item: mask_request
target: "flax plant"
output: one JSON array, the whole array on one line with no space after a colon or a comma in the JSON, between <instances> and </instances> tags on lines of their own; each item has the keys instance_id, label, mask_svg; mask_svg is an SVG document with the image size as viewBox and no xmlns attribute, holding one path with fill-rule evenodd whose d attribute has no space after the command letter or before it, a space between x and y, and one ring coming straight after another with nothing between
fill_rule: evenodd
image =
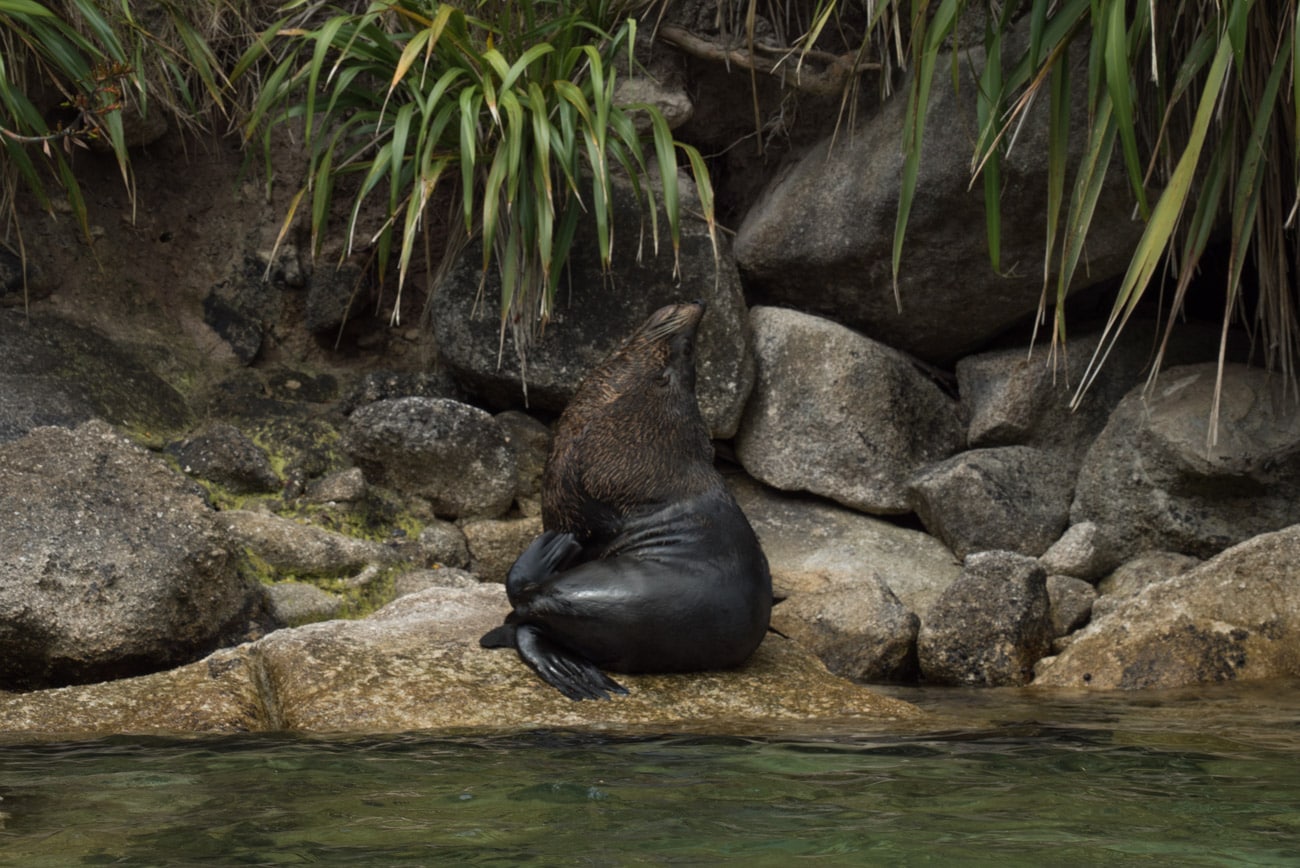
<instances>
[{"instance_id":1,"label":"flax plant","mask_svg":"<svg viewBox=\"0 0 1300 868\"><path fill-rule=\"evenodd\" d=\"M398 299L391 316L399 316L401 292L415 260L429 244L430 207L438 190L454 190L455 214L442 260L447 263L464 240L477 234L482 238L482 275L495 266L501 278L501 336L511 333L523 365L530 340L549 317L579 219L594 221L601 259L607 267L614 254L611 184L616 171L624 172L647 207L649 234L657 251L661 233L657 204L663 204L675 257L681 216L677 177L678 153L689 161L712 232L712 208L709 179L698 151L675 142L661 114L649 106L619 106L614 101L616 76L630 69L637 22L607 0L585 2L492 0L455 5L424 0L380 0L358 14L300 2L248 52L237 72L274 57L245 130L262 136L269 153L271 129L287 122L300 123L309 159L306 180L293 199L280 236L285 236L300 209L308 211L313 253L320 254L342 189L340 179L351 175L343 255L362 247L372 248L381 280L395 258ZM650 119L649 143L658 164L659 193L651 184L652 165L634 123L633 110ZM377 231L363 230L366 205L376 205L384 217Z\"/></svg>"},{"instance_id":2,"label":"flax plant","mask_svg":"<svg viewBox=\"0 0 1300 868\"><path fill-rule=\"evenodd\" d=\"M1300 43L1295 0L1011 0L987 6L986 65L979 72L979 136L971 166L984 180L989 251L995 267L999 266L999 160L1013 144L1018 123L1034 101L1048 101L1050 132L1042 319L1051 298L1057 311L1051 326L1054 347L1065 338L1064 299L1076 272L1105 174L1123 172L1144 231L1116 294L1103 339L1082 378L1075 402L1089 384L1146 290L1169 279L1173 286L1171 315L1179 311L1203 255L1215 237L1227 238L1228 253L1220 366L1232 318L1243 319L1269 367L1280 370L1294 389L1300 344L1295 273L1300 262L1297 179L1300 175ZM911 56L912 71L902 191L893 252L894 275L899 274L908 213L915 189L927 104L941 50L953 37L968 0L913 0ZM1085 100L1089 122L1082 158L1067 178L1070 105ZM1019 55L1009 55L1002 38L1017 19L1027 21L1028 43ZM1072 91L1069 68L1072 47L1086 57L1086 94ZM1242 302L1244 282L1258 280L1259 302L1248 309Z\"/></svg>"},{"instance_id":3,"label":"flax plant","mask_svg":"<svg viewBox=\"0 0 1300 868\"><path fill-rule=\"evenodd\" d=\"M232 4L158 1L146 5L102 0L0 0L0 215L15 234L22 253L21 229L16 220L15 197L23 190L45 209L52 208L51 192L61 191L85 234L89 232L87 213L74 165L74 152L96 141L112 152L133 201L135 197L122 110L129 108L140 116L157 113L188 127L206 126L213 112L227 111L226 81L213 46L241 29L245 18Z\"/></svg>"}]
</instances>

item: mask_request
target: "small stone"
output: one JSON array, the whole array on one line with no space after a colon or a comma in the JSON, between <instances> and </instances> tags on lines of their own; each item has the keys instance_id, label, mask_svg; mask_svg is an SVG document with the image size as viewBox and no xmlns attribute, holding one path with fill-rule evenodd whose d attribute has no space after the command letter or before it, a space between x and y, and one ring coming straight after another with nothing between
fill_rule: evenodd
<instances>
[{"instance_id":1,"label":"small stone","mask_svg":"<svg viewBox=\"0 0 1300 868\"><path fill-rule=\"evenodd\" d=\"M1046 585L1049 597L1053 636L1059 638L1073 632L1086 624L1092 612L1093 603L1097 598L1097 591L1091 584L1080 579L1061 575L1048 575Z\"/></svg>"}]
</instances>

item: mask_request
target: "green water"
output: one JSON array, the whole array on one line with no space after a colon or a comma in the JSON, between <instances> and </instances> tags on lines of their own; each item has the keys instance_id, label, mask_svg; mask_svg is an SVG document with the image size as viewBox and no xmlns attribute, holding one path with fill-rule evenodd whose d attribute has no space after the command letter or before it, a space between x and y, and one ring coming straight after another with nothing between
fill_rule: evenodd
<instances>
[{"instance_id":1,"label":"green water","mask_svg":"<svg viewBox=\"0 0 1300 868\"><path fill-rule=\"evenodd\" d=\"M932 712L929 721L905 731L855 729L776 736L600 736L552 732L454 739L412 735L325 740L281 737L174 739L117 738L90 742L0 745L0 864L28 866L117 865L750 865L1300 865L1300 683L1190 693L1132 696L1043 696L1023 692L893 691Z\"/></svg>"}]
</instances>

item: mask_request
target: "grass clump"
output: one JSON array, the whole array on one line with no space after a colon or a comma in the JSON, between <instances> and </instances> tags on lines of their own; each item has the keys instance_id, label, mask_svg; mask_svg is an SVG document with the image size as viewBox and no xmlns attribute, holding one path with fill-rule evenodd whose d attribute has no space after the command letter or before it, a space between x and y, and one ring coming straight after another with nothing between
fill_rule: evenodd
<instances>
[{"instance_id":1,"label":"grass clump","mask_svg":"<svg viewBox=\"0 0 1300 868\"><path fill-rule=\"evenodd\" d=\"M320 252L344 178L354 181L345 194L352 204L344 221L344 255L372 244L379 276L396 265L398 299L392 306L394 318L414 259L432 244L429 209L439 191L450 190L452 207L442 260L447 265L470 236L482 236L484 277L493 266L501 277L501 337L510 332L524 361L530 340L550 316L577 224L583 215L595 222L601 258L607 267L614 254L611 184L616 172L624 172L647 207L650 237L656 250L664 233L677 249L681 211L677 179L678 154L687 157L712 228L712 205L707 173L698 151L674 141L663 116L651 106L615 104L617 75L632 67L637 23L624 6L608 0L489 0L459 5L417 0L372 3L359 14L301 0L247 52L236 74L264 63L260 94L244 127L249 137L261 135L269 150L270 130L289 121L301 125L309 158L307 180L291 202L285 232L300 208L309 214L313 251ZM655 170L634 121L634 111L648 117ZM383 216L377 227L363 228L366 204L375 203ZM658 226L658 203L666 211L668 227Z\"/></svg>"},{"instance_id":2,"label":"grass clump","mask_svg":"<svg viewBox=\"0 0 1300 868\"><path fill-rule=\"evenodd\" d=\"M156 0L141 4L91 0L0 0L0 216L15 233L22 256L21 228L16 221L15 198L22 190L48 211L61 193L88 239L89 229L86 207L73 166L74 153L94 143L114 154L125 186L135 199L125 116L161 116L186 128L209 128L212 120L231 115L231 95L222 54L248 31L246 8L228 0L200 4L191 0Z\"/></svg>"},{"instance_id":3,"label":"grass clump","mask_svg":"<svg viewBox=\"0 0 1300 868\"><path fill-rule=\"evenodd\" d=\"M1078 388L1086 389L1141 298L1152 287L1171 286L1169 328L1174 324L1203 256L1215 238L1225 238L1228 249L1220 362L1224 359L1229 325L1236 318L1247 327L1269 366L1282 371L1294 387L1300 346L1295 277L1300 258L1297 209L1300 204L1300 41L1294 0L1012 0L984 5L986 61L978 71L980 133L973 152L972 173L983 178L990 257L999 266L1000 159L1013 144L1020 119L1037 100L1048 102L1050 131L1042 320L1050 299L1056 303L1051 330L1054 345L1065 340L1064 298L1072 284L1104 177L1115 170L1124 174L1144 231L1116 293L1105 335ZM899 274L909 208L915 191L928 99L939 59L973 3L968 0L916 0L911 5L911 67L905 164L893 255L894 275ZM1070 107L1080 101L1087 105L1088 126L1082 159L1067 178ZM1086 59L1086 90L1079 93L1071 82L1072 50ZM1028 26L1025 50L1011 53L1006 36L1017 21ZM1258 302L1245 303L1250 280L1258 284Z\"/></svg>"}]
</instances>

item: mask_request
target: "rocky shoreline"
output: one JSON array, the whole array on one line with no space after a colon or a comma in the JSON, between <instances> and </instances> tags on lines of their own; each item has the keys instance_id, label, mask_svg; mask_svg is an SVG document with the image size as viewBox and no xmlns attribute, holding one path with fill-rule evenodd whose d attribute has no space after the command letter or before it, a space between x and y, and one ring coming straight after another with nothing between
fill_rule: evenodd
<instances>
[{"instance_id":1,"label":"rocky shoreline","mask_svg":"<svg viewBox=\"0 0 1300 868\"><path fill-rule=\"evenodd\" d=\"M0 250L0 692L0 730L21 733L480 726L683 725L685 721L805 720L912 713L860 686L874 682L1146 689L1300 674L1300 410L1279 376L1245 365L1247 341L1230 341L1221 392L1215 390L1219 329L1190 322L1174 330L1158 379L1147 381L1162 325L1134 320L1112 346L1081 327L1064 348L1029 342L1042 281L993 269L972 226L981 195L966 188L973 87L935 97L950 119L926 150L906 258L901 313L887 272L896 201L899 100L863 114L857 134L833 151L831 117L738 193L736 167L719 161L739 223L733 240L688 220L675 256L623 253L605 273L582 229L555 317L523 362L490 302L498 288L471 247L432 296L397 300L357 262L311 262L295 234L278 244L286 198L243 177L241 153L227 142L188 143L174 132L151 144L137 171L140 215L127 200L112 161L81 157L93 237L88 245L67 216L25 213L27 281ZM699 399L723 471L770 559L777 598L771 636L753 666L733 673L632 679L633 698L558 705L512 655L478 649L469 638L501 619L504 571L539 530L538 484L553 421L583 375L654 309L686 297L708 303L699 338ZM1104 191L1081 273L1100 286L1122 269L1138 233L1116 191ZM1047 169L1034 141L1046 119L1030 113L1007 188L1041 190ZM1007 196L1004 226L1039 226L1035 196ZM645 225L625 189L612 232L629 244ZM1080 373L1098 351L1107 357L1098 379L1075 401ZM1042 240L1018 236L1003 248L1032 263ZM1098 292L1080 285L1072 298L1084 323ZM1220 424L1212 445L1208 425L1217 398ZM296 154L286 145L281 170L291 174Z\"/></svg>"},{"instance_id":2,"label":"rocky shoreline","mask_svg":"<svg viewBox=\"0 0 1300 868\"><path fill-rule=\"evenodd\" d=\"M267 390L238 413L196 422L184 398L128 349L59 318L0 311L13 388L1 410L0 484L9 517L0 528L0 644L6 693L0 700L0 731L35 733L289 729L332 731L520 725L709 725L726 719L778 721L909 715L909 710L856 685L876 681L998 686L1159 687L1297 675L1300 620L1293 447L1300 428L1262 373L1230 365L1226 435L1207 457L1202 440L1214 365L1176 367L1149 398L1138 382L1089 428L1063 406L1068 397L1017 351L969 357L957 366L963 399L951 398L903 355L826 320L785 309L756 307L732 352L754 353L754 383L723 466L771 561L777 596L772 636L754 663L735 673L632 679L634 701L551 706L514 656L478 649L473 640L506 610L500 582L514 557L538 531L537 481L550 438L543 414L487 410L430 392L443 381L394 373L360 376L350 392L298 371L259 371ZM82 377L75 359L37 368L42 348L67 348L74 338L97 350L94 376ZM206 395L233 393L244 368ZM138 380L118 395L95 384ZM724 393L703 364L701 378Z\"/></svg>"}]
</instances>

